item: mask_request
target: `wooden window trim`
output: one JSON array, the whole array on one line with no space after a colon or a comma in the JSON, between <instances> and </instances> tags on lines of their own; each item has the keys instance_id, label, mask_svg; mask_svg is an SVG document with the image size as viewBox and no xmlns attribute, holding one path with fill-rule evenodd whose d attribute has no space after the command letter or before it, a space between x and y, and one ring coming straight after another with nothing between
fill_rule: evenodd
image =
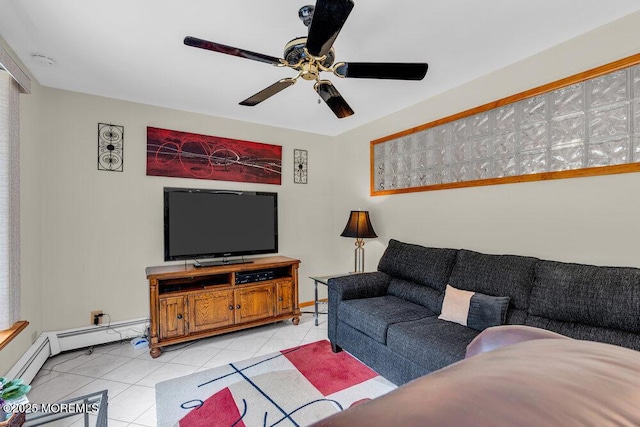
<instances>
[{"instance_id":1,"label":"wooden window trim","mask_svg":"<svg viewBox=\"0 0 640 427\"><path fill-rule=\"evenodd\" d=\"M521 100L553 91L557 89L579 83L607 74L640 64L640 54L636 54L577 74L476 107L421 125L377 139L370 142L370 196L377 196L469 187L560 179L618 174L634 172L640 172L640 163L629 163L618 165L583 168L579 169L512 176L507 177L448 183L387 190L375 190L375 166L374 149L377 144L405 136L503 106L517 102Z\"/></svg>"},{"instance_id":2,"label":"wooden window trim","mask_svg":"<svg viewBox=\"0 0 640 427\"><path fill-rule=\"evenodd\" d=\"M23 331L29 324L29 321L17 321L11 328L4 330L0 330L0 351L7 345L15 338L17 337L19 333Z\"/></svg>"}]
</instances>

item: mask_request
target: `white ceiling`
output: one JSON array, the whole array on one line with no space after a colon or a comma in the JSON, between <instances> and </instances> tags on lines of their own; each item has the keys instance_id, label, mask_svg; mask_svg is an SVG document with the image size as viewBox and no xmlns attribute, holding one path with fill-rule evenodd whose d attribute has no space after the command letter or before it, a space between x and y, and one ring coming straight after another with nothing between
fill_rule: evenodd
<instances>
[{"instance_id":1,"label":"white ceiling","mask_svg":"<svg viewBox=\"0 0 640 427\"><path fill-rule=\"evenodd\" d=\"M239 102L284 77L295 77L293 70L185 46L182 39L189 35L281 58L285 43L297 36L306 35L306 29L297 16L298 9L314 0L195 0L178 2L174 0L0 0L0 33L42 85L50 87L333 136L365 124L522 59L640 9L639 0L394 0L358 0L335 44L337 61L398 62L428 62L430 67L423 81L403 81L344 79L324 73L336 86L356 113L350 117L338 120L324 103L319 103L311 81L302 81L254 107L239 106ZM32 58L34 54L46 55L57 61L53 67L44 65Z\"/></svg>"}]
</instances>

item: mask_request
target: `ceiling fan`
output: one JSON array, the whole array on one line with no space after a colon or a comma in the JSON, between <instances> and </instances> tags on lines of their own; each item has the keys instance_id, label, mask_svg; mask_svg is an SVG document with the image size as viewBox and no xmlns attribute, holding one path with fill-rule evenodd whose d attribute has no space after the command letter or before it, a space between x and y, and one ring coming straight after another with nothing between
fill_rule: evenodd
<instances>
[{"instance_id":1,"label":"ceiling fan","mask_svg":"<svg viewBox=\"0 0 640 427\"><path fill-rule=\"evenodd\" d=\"M308 28L308 36L298 37L285 44L283 59L188 36L183 40L186 45L293 69L299 73L293 78L284 78L244 100L239 105L254 106L296 83L300 77L306 80L315 80L314 89L339 119L355 114L351 108L329 80L320 79L320 72L331 72L340 78L362 78L408 80L423 80L428 68L428 63L384 63L362 62L340 62L334 63L335 51L332 46L354 6L353 0L317 0L316 6L308 5L299 9L299 17Z\"/></svg>"}]
</instances>

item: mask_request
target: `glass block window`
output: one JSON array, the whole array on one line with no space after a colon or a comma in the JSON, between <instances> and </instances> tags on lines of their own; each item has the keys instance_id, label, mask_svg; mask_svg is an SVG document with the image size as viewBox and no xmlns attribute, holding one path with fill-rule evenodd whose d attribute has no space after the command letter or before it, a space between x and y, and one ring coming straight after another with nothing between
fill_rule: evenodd
<instances>
[{"instance_id":1,"label":"glass block window","mask_svg":"<svg viewBox=\"0 0 640 427\"><path fill-rule=\"evenodd\" d=\"M549 179L640 171L640 54L564 80L564 85L550 84L551 90L540 88L528 92L536 95L509 97L518 100L505 105L501 100L471 110L454 120L443 119L419 127L411 133L403 132L372 142L372 195Z\"/></svg>"}]
</instances>

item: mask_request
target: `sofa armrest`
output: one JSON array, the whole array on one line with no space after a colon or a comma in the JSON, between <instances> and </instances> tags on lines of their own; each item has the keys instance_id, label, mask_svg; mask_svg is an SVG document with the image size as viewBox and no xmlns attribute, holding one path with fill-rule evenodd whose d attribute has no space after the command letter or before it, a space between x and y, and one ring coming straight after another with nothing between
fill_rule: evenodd
<instances>
[{"instance_id":1,"label":"sofa armrest","mask_svg":"<svg viewBox=\"0 0 640 427\"><path fill-rule=\"evenodd\" d=\"M382 296L387 294L387 290L391 281L391 276L382 272L372 272L355 274L333 278L328 281L328 338L334 344L336 344L336 335L338 320L338 307L340 302L344 300L367 298Z\"/></svg>"},{"instance_id":2,"label":"sofa armrest","mask_svg":"<svg viewBox=\"0 0 640 427\"><path fill-rule=\"evenodd\" d=\"M329 279L328 284L329 292L334 294L338 301L352 299L356 299L374 297L385 295L391 280L391 276L381 272L372 272L370 273L363 273L347 275Z\"/></svg>"}]
</instances>

